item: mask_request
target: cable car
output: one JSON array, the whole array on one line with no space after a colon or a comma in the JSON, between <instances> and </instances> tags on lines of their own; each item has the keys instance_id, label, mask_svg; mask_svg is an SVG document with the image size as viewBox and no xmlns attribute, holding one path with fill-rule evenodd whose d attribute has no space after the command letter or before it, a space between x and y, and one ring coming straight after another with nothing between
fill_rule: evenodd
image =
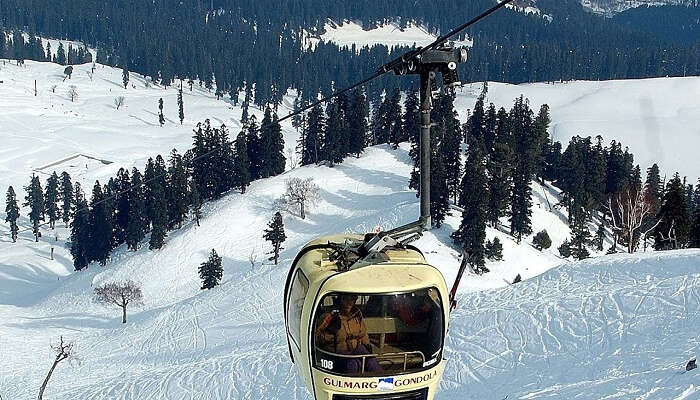
<instances>
[{"instance_id":1,"label":"cable car","mask_svg":"<svg viewBox=\"0 0 700 400\"><path fill-rule=\"evenodd\" d=\"M376 399L407 400L428 400L433 398L444 368L443 349L450 309L446 284L442 274L428 263L417 248L396 243L362 256L361 249L368 242L362 235L337 235L317 239L305 245L290 268L285 291L285 314L290 355L300 375L317 400Z\"/></svg>"},{"instance_id":2,"label":"cable car","mask_svg":"<svg viewBox=\"0 0 700 400\"><path fill-rule=\"evenodd\" d=\"M443 352L450 312L456 304L453 300L467 260L464 256L457 279L450 293L440 271L427 263L421 251L409 244L430 228L430 121L431 95L435 71L441 72L445 86L459 84L455 65L466 60L466 51L444 46L399 58L382 67L398 74L420 74L421 124L420 141L421 163L420 206L421 218L417 221L389 231L363 235L335 235L318 238L303 247L291 265L286 282L284 296L284 315L290 357L302 379L316 400L430 400L434 398L445 367Z\"/></svg>"}]
</instances>

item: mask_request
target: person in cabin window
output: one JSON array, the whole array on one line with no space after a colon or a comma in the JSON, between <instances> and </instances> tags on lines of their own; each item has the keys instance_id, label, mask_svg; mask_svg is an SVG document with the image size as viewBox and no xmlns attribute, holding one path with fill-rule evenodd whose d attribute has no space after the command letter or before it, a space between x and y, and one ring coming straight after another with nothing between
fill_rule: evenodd
<instances>
[{"instance_id":1,"label":"person in cabin window","mask_svg":"<svg viewBox=\"0 0 700 400\"><path fill-rule=\"evenodd\" d=\"M367 327L360 309L356 305L357 295L340 295L340 309L322 315L315 333L317 343L328 351L343 355L361 355L372 354L372 348L367 331ZM362 372L362 357L356 358L343 357L340 361L339 372L354 374ZM364 368L365 372L377 372L383 370L375 357L366 357Z\"/></svg>"}]
</instances>

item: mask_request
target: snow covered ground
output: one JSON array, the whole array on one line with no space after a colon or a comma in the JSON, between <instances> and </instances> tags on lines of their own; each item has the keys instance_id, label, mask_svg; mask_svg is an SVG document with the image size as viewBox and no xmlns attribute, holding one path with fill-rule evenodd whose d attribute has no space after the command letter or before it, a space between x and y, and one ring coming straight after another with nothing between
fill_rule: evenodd
<instances>
[{"instance_id":1,"label":"snow covered ground","mask_svg":"<svg viewBox=\"0 0 700 400\"><path fill-rule=\"evenodd\" d=\"M0 224L0 346L7 361L0 363L0 395L4 399L34 398L53 358L49 346L61 335L76 342L81 365L59 365L45 396L52 399L309 399L288 360L282 317L282 289L288 265L302 245L316 236L337 232L366 232L378 225L388 228L415 220L419 204L407 185L411 167L406 145L395 151L386 146L371 148L359 159L351 158L333 168L316 167L295 168L278 177L254 182L245 195L233 193L205 206L201 228L191 223L169 234L165 248L153 253L144 248L135 253L119 248L106 267L95 266L74 274L65 242L67 231L60 227L58 242L48 229L38 245L26 231L17 244L9 243L6 224ZM465 277L447 345L450 362L438 400L463 399L464 393L488 399L583 398L694 399L700 395L696 373L680 374L682 365L698 351L700 280L700 251L607 257L564 266L555 249L569 234L563 214L548 211L557 191L534 184L533 230L548 229L553 241L552 249L541 253L529 245L531 238L518 245L506 235L489 228L488 239L498 236L504 244L505 262L489 263L490 275ZM133 87L123 90L120 70L99 66L91 82L86 73L89 66L77 66L71 81L62 82L62 66L29 62L22 68L8 64L0 66L0 144L0 189L25 185L33 170L53 163L57 171L67 169L90 188L94 180L109 177L120 167L142 166L150 155L190 147L192 125L206 117L237 132L240 110L200 88L185 91L185 125L176 120L176 90L145 86L142 78L132 73ZM286 240L279 267L263 261L268 250L261 231L273 213L273 201L281 195L286 178L312 176L321 188L321 200L305 220L285 215ZM550 103L556 125L558 108L571 110L586 84L591 95L598 89L623 85L614 93L624 97L625 82L553 85L491 85L490 98L506 106L521 92L531 97L534 108L544 99ZM145 305L130 309L128 325L121 325L119 311L92 303L91 287L127 277L142 283ZM457 252L448 236L460 223L456 214L416 243L452 283L458 266ZM224 279L221 287L202 293L197 268L213 247L223 259ZM460 112L473 105L477 86L460 95ZM157 123L157 99L163 96L167 123L162 129ZM68 84L75 84L81 97L73 104L64 96ZM638 81L635 91L649 83L668 91L668 80ZM294 147L297 134L285 124L286 147ZM116 111L111 101L118 95L125 95L127 107ZM519 272L527 280L520 285L507 286ZM39 96L33 97L33 79L40 83ZM112 163L108 164L81 156L63 162L77 153ZM52 243L56 248L56 260L48 259ZM682 80L685 85L697 85L698 78ZM662 103L670 114L674 101ZM251 253L258 258L253 268L249 260ZM63 90L48 90L55 83Z\"/></svg>"}]
</instances>

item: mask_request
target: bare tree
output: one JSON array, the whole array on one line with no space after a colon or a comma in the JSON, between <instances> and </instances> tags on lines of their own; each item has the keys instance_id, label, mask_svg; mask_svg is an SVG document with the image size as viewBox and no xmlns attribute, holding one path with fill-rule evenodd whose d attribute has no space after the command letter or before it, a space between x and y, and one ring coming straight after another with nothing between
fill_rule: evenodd
<instances>
[{"instance_id":1,"label":"bare tree","mask_svg":"<svg viewBox=\"0 0 700 400\"><path fill-rule=\"evenodd\" d=\"M297 154L295 150L291 148L287 148L286 153L286 159L289 161L290 169L294 169L298 167L298 161Z\"/></svg>"},{"instance_id":2,"label":"bare tree","mask_svg":"<svg viewBox=\"0 0 700 400\"><path fill-rule=\"evenodd\" d=\"M71 85L67 93L72 103L78 96L78 94L77 89L75 85Z\"/></svg>"},{"instance_id":3,"label":"bare tree","mask_svg":"<svg viewBox=\"0 0 700 400\"><path fill-rule=\"evenodd\" d=\"M55 93L55 91L57 87L57 85L55 84L51 86L51 89L52 93Z\"/></svg>"},{"instance_id":4,"label":"bare tree","mask_svg":"<svg viewBox=\"0 0 700 400\"><path fill-rule=\"evenodd\" d=\"M108 283L104 285L96 287L94 290L94 301L99 303L116 305L122 308L122 323L127 323L127 306L130 304L138 305L142 303L143 296L140 286L131 280L126 280L128 281L120 282Z\"/></svg>"},{"instance_id":5,"label":"bare tree","mask_svg":"<svg viewBox=\"0 0 700 400\"><path fill-rule=\"evenodd\" d=\"M646 237L649 232L654 230L658 226L659 222L644 232L639 232L644 223L651 214L653 207L653 198L644 190L637 190L633 188L629 188L608 198L607 210L611 217L611 229L627 243L627 252L634 253L637 249L640 237Z\"/></svg>"},{"instance_id":6,"label":"bare tree","mask_svg":"<svg viewBox=\"0 0 700 400\"><path fill-rule=\"evenodd\" d=\"M125 103L125 99L124 96L119 96L114 99L114 104L117 110Z\"/></svg>"},{"instance_id":7,"label":"bare tree","mask_svg":"<svg viewBox=\"0 0 700 400\"><path fill-rule=\"evenodd\" d=\"M57 365L61 362L65 360L69 360L69 362L75 358L74 349L74 342L65 342L63 336L61 336L59 344L50 346L51 348L56 354L55 358L51 367L46 377L41 386L38 397L39 400L43 400L43 395L47 385Z\"/></svg>"},{"instance_id":8,"label":"bare tree","mask_svg":"<svg viewBox=\"0 0 700 400\"><path fill-rule=\"evenodd\" d=\"M88 76L91 82L93 81L94 75L94 69L90 71L86 71L86 73Z\"/></svg>"},{"instance_id":9,"label":"bare tree","mask_svg":"<svg viewBox=\"0 0 700 400\"><path fill-rule=\"evenodd\" d=\"M279 200L279 207L293 213L297 212L298 210L300 218L305 219L307 205L315 204L320 198L319 193L319 187L314 183L312 178L303 179L299 178L292 178L286 181L286 192Z\"/></svg>"},{"instance_id":10,"label":"bare tree","mask_svg":"<svg viewBox=\"0 0 700 400\"><path fill-rule=\"evenodd\" d=\"M251 264L251 270L252 272L255 268L255 266L257 258L257 254L255 251L255 249L253 249L250 254L249 257L249 261Z\"/></svg>"}]
</instances>

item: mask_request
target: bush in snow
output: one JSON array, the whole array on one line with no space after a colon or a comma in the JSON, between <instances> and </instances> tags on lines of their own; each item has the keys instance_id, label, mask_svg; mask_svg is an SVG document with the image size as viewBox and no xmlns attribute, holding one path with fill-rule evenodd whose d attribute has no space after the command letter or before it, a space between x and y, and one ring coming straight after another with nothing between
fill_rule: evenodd
<instances>
[{"instance_id":1,"label":"bush in snow","mask_svg":"<svg viewBox=\"0 0 700 400\"><path fill-rule=\"evenodd\" d=\"M548 249L550 248L552 243L547 231L545 230L544 230L538 233L537 233L533 239L533 243L534 247L541 251L544 249Z\"/></svg>"},{"instance_id":2,"label":"bush in snow","mask_svg":"<svg viewBox=\"0 0 700 400\"><path fill-rule=\"evenodd\" d=\"M75 85L71 85L67 93L72 103L78 96L78 94L77 89Z\"/></svg>"},{"instance_id":3,"label":"bush in snow","mask_svg":"<svg viewBox=\"0 0 700 400\"><path fill-rule=\"evenodd\" d=\"M124 96L119 96L114 99L114 104L117 110L119 110L120 107L124 105L125 101L125 100Z\"/></svg>"},{"instance_id":4,"label":"bush in snow","mask_svg":"<svg viewBox=\"0 0 700 400\"><path fill-rule=\"evenodd\" d=\"M571 245L568 239L566 239L558 249L559 252L562 257L569 258L572 254Z\"/></svg>"},{"instance_id":5,"label":"bush in snow","mask_svg":"<svg viewBox=\"0 0 700 400\"><path fill-rule=\"evenodd\" d=\"M498 238L494 238L493 242L487 241L485 245L485 254L486 258L492 261L499 261L503 260L503 246Z\"/></svg>"}]
</instances>

